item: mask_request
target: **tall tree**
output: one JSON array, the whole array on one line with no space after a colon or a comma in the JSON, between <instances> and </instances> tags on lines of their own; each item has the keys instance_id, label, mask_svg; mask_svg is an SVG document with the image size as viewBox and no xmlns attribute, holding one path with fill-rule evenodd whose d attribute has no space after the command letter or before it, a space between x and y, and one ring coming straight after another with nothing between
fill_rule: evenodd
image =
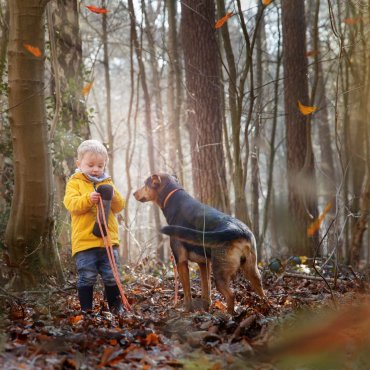
<instances>
[{"instance_id":1,"label":"tall tree","mask_svg":"<svg viewBox=\"0 0 370 370\"><path fill-rule=\"evenodd\" d=\"M82 139L88 139L90 135L89 125L83 93L83 76L82 43L80 33L78 3L73 0L58 0L49 2L47 6L47 17L51 49L52 81L52 94L55 104L54 117L52 123L51 135L53 146L55 193L55 201L58 218L63 219L67 218L67 211L62 205L67 179L74 170L76 149ZM57 241L63 245L70 243L68 234L61 232Z\"/></svg>"},{"instance_id":2,"label":"tall tree","mask_svg":"<svg viewBox=\"0 0 370 370\"><path fill-rule=\"evenodd\" d=\"M114 141L112 123L111 100L111 89L110 66L109 55L108 34L107 13L102 13L102 32L103 54L103 60L105 81L106 97L106 121L108 136L108 147L109 161L108 165L110 174L113 179L114 175ZM102 8L106 8L106 0L102 0L101 3Z\"/></svg>"},{"instance_id":3,"label":"tall tree","mask_svg":"<svg viewBox=\"0 0 370 370\"><path fill-rule=\"evenodd\" d=\"M306 27L304 5L304 0L297 0L293 2L288 0L282 0L282 22L283 44L284 86L286 141L289 207L292 227L287 241L291 254L313 255L313 241L306 236L308 226L317 216L316 183L315 179L314 162L311 139L310 120L300 112L297 106L298 101L305 105L309 104L307 73L306 40Z\"/></svg>"},{"instance_id":4,"label":"tall tree","mask_svg":"<svg viewBox=\"0 0 370 370\"><path fill-rule=\"evenodd\" d=\"M6 240L11 264L17 268L18 276L17 287L22 288L35 285L39 282L44 281L47 274L56 274L61 278L61 272L58 253L54 239L52 204L53 196L51 164L51 157L49 148L44 96L44 35L43 14L47 1L39 0L15 0L9 2L10 10L9 45L8 49L9 103L9 116L13 141L13 146L15 181L14 195L12 203L11 212L6 231Z\"/></svg>"},{"instance_id":5,"label":"tall tree","mask_svg":"<svg viewBox=\"0 0 370 370\"><path fill-rule=\"evenodd\" d=\"M220 73L218 46L214 30L215 18L215 6L213 0L206 0L201 2L194 0L185 0L181 3L182 15L181 33L184 56L187 98L187 123L190 134L192 161L192 170L195 194L204 202L220 209L227 209L226 175L224 153L222 142L222 123Z\"/></svg>"},{"instance_id":6,"label":"tall tree","mask_svg":"<svg viewBox=\"0 0 370 370\"><path fill-rule=\"evenodd\" d=\"M170 158L175 159L174 167L179 178L182 184L184 184L183 167L183 152L181 139L180 122L180 114L183 94L182 93L182 75L180 65L177 24L177 17L176 0L166 0L168 11L168 51L169 61L168 84L168 118L171 136L169 152L170 152Z\"/></svg>"},{"instance_id":7,"label":"tall tree","mask_svg":"<svg viewBox=\"0 0 370 370\"><path fill-rule=\"evenodd\" d=\"M144 66L142 54L142 48L140 44L136 29L136 18L134 5L132 0L128 0L128 7L130 15L130 21L131 41L135 50L139 71L141 86L143 91L145 106L145 125L147 133L148 151L148 155L149 165L151 173L155 173L157 169L154 152L154 143L152 125L151 104L151 100L147 83L145 66ZM160 260L164 260L164 251L162 238L158 232L157 236L158 252L158 256ZM156 228L158 231L160 227L160 219L158 207L154 207L153 209Z\"/></svg>"}]
</instances>

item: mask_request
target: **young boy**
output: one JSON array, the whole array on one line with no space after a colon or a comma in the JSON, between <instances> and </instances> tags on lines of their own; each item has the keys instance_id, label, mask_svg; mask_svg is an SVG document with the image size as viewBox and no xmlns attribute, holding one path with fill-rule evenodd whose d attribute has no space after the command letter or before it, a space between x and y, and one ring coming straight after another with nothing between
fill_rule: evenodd
<instances>
[{"instance_id":1,"label":"young boy","mask_svg":"<svg viewBox=\"0 0 370 370\"><path fill-rule=\"evenodd\" d=\"M107 221L117 267L119 264L118 252L117 247L119 243L118 232L118 224L114 214L120 212L124 207L125 201L114 185L111 178L105 172L105 168L108 161L108 153L103 144L96 140L86 140L80 144L77 151L76 172L67 182L64 204L71 214L72 228L72 255L75 259L78 275L77 289L82 312L92 311L93 295L93 288L99 273L104 283L107 300L111 312L121 314L123 310L119 290L114 278L102 237L94 235L93 231L96 227L97 215L97 205L100 200L99 185L111 185L113 189L113 196L111 200L109 216Z\"/></svg>"}]
</instances>

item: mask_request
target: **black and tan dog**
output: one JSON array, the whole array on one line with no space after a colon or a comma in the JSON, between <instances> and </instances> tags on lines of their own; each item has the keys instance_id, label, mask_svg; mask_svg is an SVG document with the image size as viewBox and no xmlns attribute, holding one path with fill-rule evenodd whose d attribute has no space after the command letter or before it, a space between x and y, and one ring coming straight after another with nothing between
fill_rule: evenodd
<instances>
[{"instance_id":1,"label":"black and tan dog","mask_svg":"<svg viewBox=\"0 0 370 370\"><path fill-rule=\"evenodd\" d=\"M231 280L240 267L253 288L261 297L265 297L259 271L257 265L255 239L252 233L246 225L240 221L215 209L201 203L185 192L175 177L162 173L151 175L146 181L144 185L134 193L135 199L141 202L153 201L161 208L169 226L162 227L161 232L170 236L170 245L175 258L180 279L184 292L185 307L187 311L193 310L193 305L190 287L188 261L196 262L199 266L201 276L202 298L205 310L209 308L210 302L210 279L209 268L211 264L216 287L226 300L228 313L234 313L234 296L229 286Z\"/></svg>"}]
</instances>

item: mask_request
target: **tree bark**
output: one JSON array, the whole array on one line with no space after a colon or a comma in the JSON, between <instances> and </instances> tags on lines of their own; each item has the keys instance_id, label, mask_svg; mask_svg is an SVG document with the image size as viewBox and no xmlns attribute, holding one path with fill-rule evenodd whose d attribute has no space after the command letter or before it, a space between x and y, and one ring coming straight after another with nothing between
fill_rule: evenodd
<instances>
[{"instance_id":1,"label":"tree bark","mask_svg":"<svg viewBox=\"0 0 370 370\"><path fill-rule=\"evenodd\" d=\"M208 0L201 2L194 0L186 0L181 3L182 11L181 34L184 53L186 84L187 90L187 123L190 134L190 138L192 158L192 169L195 195L203 202L222 210L226 210L227 198L226 175L224 153L222 142L222 123L220 75L218 47L214 29L215 19L215 9L213 0Z\"/></svg>"},{"instance_id":2,"label":"tree bark","mask_svg":"<svg viewBox=\"0 0 370 370\"><path fill-rule=\"evenodd\" d=\"M297 107L298 101L305 105L309 103L307 72L306 41L306 28L304 6L304 0L299 0L292 2L288 0L282 0L282 26L284 51L283 60L285 77L284 82L284 91L286 138L288 182L289 206L292 225L291 232L287 237L287 242L291 253L297 255L313 255L314 242L307 237L307 229L309 225L317 216L316 185L309 119L301 114Z\"/></svg>"},{"instance_id":3,"label":"tree bark","mask_svg":"<svg viewBox=\"0 0 370 370\"><path fill-rule=\"evenodd\" d=\"M10 26L8 56L9 64L9 117L13 141L13 146L15 181L14 197L12 203L11 212L6 231L6 244L9 250L11 264L17 268L18 276L15 287L22 289L45 281L45 275L56 275L62 279L62 274L54 236L54 222L52 210L53 189L52 184L51 159L50 151L48 147L48 135L44 101L44 54L38 57L33 55L25 49L24 44L39 48L44 53L44 38L43 17L46 1L34 0L15 0L10 2Z\"/></svg>"}]
</instances>

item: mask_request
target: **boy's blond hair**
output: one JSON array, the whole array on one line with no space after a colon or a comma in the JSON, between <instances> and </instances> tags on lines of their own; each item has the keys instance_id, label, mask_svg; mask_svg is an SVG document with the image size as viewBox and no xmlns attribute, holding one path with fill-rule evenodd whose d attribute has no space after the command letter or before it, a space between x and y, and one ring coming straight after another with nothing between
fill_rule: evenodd
<instances>
[{"instance_id":1,"label":"boy's blond hair","mask_svg":"<svg viewBox=\"0 0 370 370\"><path fill-rule=\"evenodd\" d=\"M84 140L79 146L77 150L77 154L78 160L82 160L83 157L87 152L99 154L103 156L105 159L107 163L108 161L108 154L107 150L103 144L100 141L96 140Z\"/></svg>"}]
</instances>

